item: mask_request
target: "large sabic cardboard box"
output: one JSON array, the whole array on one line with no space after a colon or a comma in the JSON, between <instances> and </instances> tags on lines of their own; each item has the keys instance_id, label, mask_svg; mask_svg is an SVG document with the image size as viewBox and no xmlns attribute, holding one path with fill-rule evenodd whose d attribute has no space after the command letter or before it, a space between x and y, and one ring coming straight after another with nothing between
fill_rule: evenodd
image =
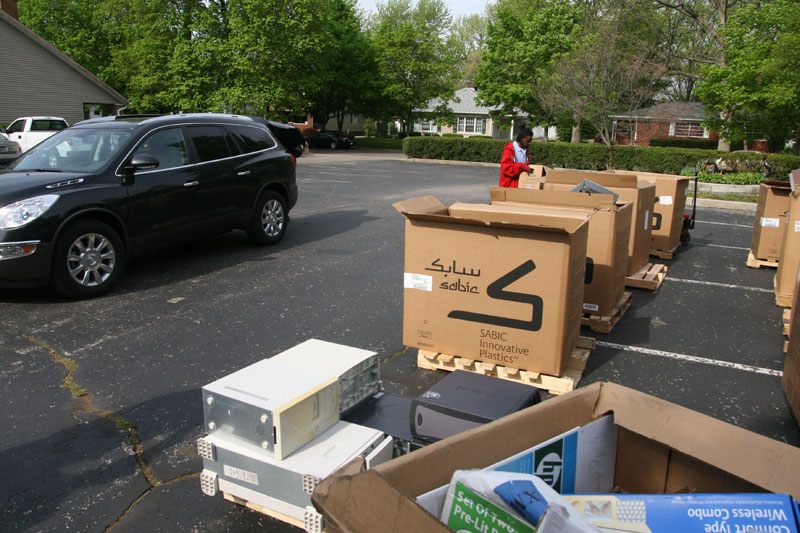
<instances>
[{"instance_id":1,"label":"large sabic cardboard box","mask_svg":"<svg viewBox=\"0 0 800 533\"><path fill-rule=\"evenodd\" d=\"M655 200L650 243L650 251L671 251L679 245L683 223L683 219L687 198L687 194L690 178L682 176L665 174L614 170L615 173L631 175L635 175L640 179L655 185Z\"/></svg>"},{"instance_id":2,"label":"large sabic cardboard box","mask_svg":"<svg viewBox=\"0 0 800 533\"><path fill-rule=\"evenodd\" d=\"M712 493L723 492L764 492L787 493L797 498L800 493L800 449L768 438L646 394L613 383L596 383L544 402L491 423L444 440L360 473L363 461L356 460L317 486L312 497L313 504L325 517L328 532L419 531L449 531L441 522L414 502L415 497L449 482L453 471L460 469L483 468L577 427L581 427L611 412L618 429L614 482L623 492L656 494L682 492Z\"/></svg>"},{"instance_id":3,"label":"large sabic cardboard box","mask_svg":"<svg viewBox=\"0 0 800 533\"><path fill-rule=\"evenodd\" d=\"M778 268L775 277L775 284L776 304L789 308L792 304L792 298L796 282L796 275L800 262L800 188L796 188L789 196L788 210L780 248L780 254L778 260ZM796 185L800 185L800 171L793 171L792 180Z\"/></svg>"},{"instance_id":4,"label":"large sabic cardboard box","mask_svg":"<svg viewBox=\"0 0 800 533\"><path fill-rule=\"evenodd\" d=\"M517 205L542 213L565 211L569 213L580 211L592 214L588 227L587 258L583 303L583 312L601 316L610 316L624 295L628 247L631 219L632 203L615 204L611 195L554 191L493 188L491 194L492 205Z\"/></svg>"},{"instance_id":5,"label":"large sabic cardboard box","mask_svg":"<svg viewBox=\"0 0 800 533\"><path fill-rule=\"evenodd\" d=\"M759 195L755 217L750 249L751 252L756 259L771 261L779 260L786 220L784 215L788 209L791 190L788 182L782 181L766 181L761 183L759 190Z\"/></svg>"},{"instance_id":6,"label":"large sabic cardboard box","mask_svg":"<svg viewBox=\"0 0 800 533\"><path fill-rule=\"evenodd\" d=\"M561 375L579 337L589 215L561 217L515 212L487 205L456 204L457 216L432 196L396 203L395 207L406 216L403 341L408 346L553 375Z\"/></svg>"},{"instance_id":7,"label":"large sabic cardboard box","mask_svg":"<svg viewBox=\"0 0 800 533\"><path fill-rule=\"evenodd\" d=\"M544 190L569 190L584 180L590 180L617 193L621 202L632 202L633 207L630 237L628 248L628 261L626 275L630 276L648 264L649 259L651 228L651 219L654 211L655 193L655 185L640 180L635 176L620 175L608 172L594 172L571 170L551 170L546 173Z\"/></svg>"}]
</instances>

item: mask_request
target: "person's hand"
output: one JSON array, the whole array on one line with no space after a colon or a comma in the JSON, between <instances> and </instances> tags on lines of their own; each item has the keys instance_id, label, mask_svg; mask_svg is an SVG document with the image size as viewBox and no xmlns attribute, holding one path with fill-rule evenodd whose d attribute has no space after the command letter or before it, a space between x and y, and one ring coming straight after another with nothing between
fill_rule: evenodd
<instances>
[{"instance_id":1,"label":"person's hand","mask_svg":"<svg viewBox=\"0 0 800 533\"><path fill-rule=\"evenodd\" d=\"M532 170L529 165L525 164L524 165L522 171L528 173L532 173Z\"/></svg>"}]
</instances>

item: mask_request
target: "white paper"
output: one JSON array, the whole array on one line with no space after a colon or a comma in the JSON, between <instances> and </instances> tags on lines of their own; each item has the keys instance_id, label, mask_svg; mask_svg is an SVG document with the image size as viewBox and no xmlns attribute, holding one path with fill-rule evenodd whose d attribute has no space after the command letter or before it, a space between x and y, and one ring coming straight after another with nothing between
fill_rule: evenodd
<instances>
[{"instance_id":1,"label":"white paper","mask_svg":"<svg viewBox=\"0 0 800 533\"><path fill-rule=\"evenodd\" d=\"M671 196L660 196L659 199L659 203L662 205L672 205L673 203L673 197Z\"/></svg>"},{"instance_id":2,"label":"white paper","mask_svg":"<svg viewBox=\"0 0 800 533\"><path fill-rule=\"evenodd\" d=\"M762 217L761 220L761 226L764 227L769 227L778 228L779 226L780 219L778 218L770 218Z\"/></svg>"},{"instance_id":3,"label":"white paper","mask_svg":"<svg viewBox=\"0 0 800 533\"><path fill-rule=\"evenodd\" d=\"M249 483L254 485L258 485L258 476L256 473L233 467L227 465L223 465L223 471L226 476L232 478Z\"/></svg>"},{"instance_id":4,"label":"white paper","mask_svg":"<svg viewBox=\"0 0 800 533\"><path fill-rule=\"evenodd\" d=\"M597 311L599 310L599 306L594 304L590 304L584 303L583 305L583 309L589 311Z\"/></svg>"},{"instance_id":5,"label":"white paper","mask_svg":"<svg viewBox=\"0 0 800 533\"><path fill-rule=\"evenodd\" d=\"M432 276L410 273L404 273L404 288L421 290L431 292L433 284L433 280Z\"/></svg>"}]
</instances>

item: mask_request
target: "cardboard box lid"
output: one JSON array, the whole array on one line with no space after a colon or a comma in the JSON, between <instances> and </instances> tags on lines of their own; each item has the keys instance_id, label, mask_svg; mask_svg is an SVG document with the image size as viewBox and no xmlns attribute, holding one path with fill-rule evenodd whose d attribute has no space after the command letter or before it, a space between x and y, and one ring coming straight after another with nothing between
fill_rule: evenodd
<instances>
[{"instance_id":1,"label":"cardboard box lid","mask_svg":"<svg viewBox=\"0 0 800 533\"><path fill-rule=\"evenodd\" d=\"M456 469L485 467L505 457L611 412L617 425L747 481L768 491L789 494L797 498L800 493L800 449L754 433L655 397L612 383L595 383L431 445L378 466L374 470L357 473L364 461L360 459L322 482L312 494L313 504L344 531L444 531L434 517L415 504L412 498L445 483L444 477Z\"/></svg>"},{"instance_id":2,"label":"cardboard box lid","mask_svg":"<svg viewBox=\"0 0 800 533\"><path fill-rule=\"evenodd\" d=\"M498 219L493 220L492 212L497 211L498 207L485 204L470 204L458 203L462 210L474 209L481 216L473 218L466 216L451 216L448 208L431 195L395 203L393 206L409 220L420 220L432 222L488 227L503 229L517 229L571 235L575 233L582 225L588 223L588 216L580 220L575 219L571 221L534 213L521 214L515 220L510 222Z\"/></svg>"},{"instance_id":3,"label":"cardboard box lid","mask_svg":"<svg viewBox=\"0 0 800 533\"><path fill-rule=\"evenodd\" d=\"M498 205L476 204L460 202L456 202L449 207L451 217L468 218L473 218L493 224L497 222L507 223L524 226L529 225L563 230L569 233L573 233L582 225L588 221L594 211L578 209L557 209L537 211L522 205L506 204Z\"/></svg>"},{"instance_id":4,"label":"cardboard box lid","mask_svg":"<svg viewBox=\"0 0 800 533\"><path fill-rule=\"evenodd\" d=\"M515 189L509 188L493 187L490 192L491 202L513 202L539 204L575 208L598 209L614 209L616 205L613 200L613 196L606 194L597 194L550 190Z\"/></svg>"},{"instance_id":5,"label":"cardboard box lid","mask_svg":"<svg viewBox=\"0 0 800 533\"><path fill-rule=\"evenodd\" d=\"M647 181L641 180L635 175L617 174L610 172L598 172L575 170L552 170L546 174L546 183L576 185L585 179L596 182L600 185L608 188L633 189L644 189L652 187L654 189L655 185Z\"/></svg>"}]
</instances>

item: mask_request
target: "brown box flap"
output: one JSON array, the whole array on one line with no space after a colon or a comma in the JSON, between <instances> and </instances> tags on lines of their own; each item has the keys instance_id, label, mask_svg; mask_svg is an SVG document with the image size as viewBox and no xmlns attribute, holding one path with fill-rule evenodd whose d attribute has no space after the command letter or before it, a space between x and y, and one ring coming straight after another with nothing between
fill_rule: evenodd
<instances>
[{"instance_id":1,"label":"brown box flap","mask_svg":"<svg viewBox=\"0 0 800 533\"><path fill-rule=\"evenodd\" d=\"M446 214L447 210L446 206L433 196L427 196L414 198L394 203L393 207L401 213L405 215L414 214Z\"/></svg>"},{"instance_id":2,"label":"brown box flap","mask_svg":"<svg viewBox=\"0 0 800 533\"><path fill-rule=\"evenodd\" d=\"M571 207L592 208L613 209L615 206L612 195L570 192L565 191L520 189L493 187L490 192L491 202L511 202L530 203Z\"/></svg>"},{"instance_id":3,"label":"brown box flap","mask_svg":"<svg viewBox=\"0 0 800 533\"><path fill-rule=\"evenodd\" d=\"M603 383L602 391L595 409L595 417L613 411L616 424L732 474L771 492L791 494L796 497L800 494L800 450L789 445L734 426L717 419L637 391L612 383Z\"/></svg>"}]
</instances>

